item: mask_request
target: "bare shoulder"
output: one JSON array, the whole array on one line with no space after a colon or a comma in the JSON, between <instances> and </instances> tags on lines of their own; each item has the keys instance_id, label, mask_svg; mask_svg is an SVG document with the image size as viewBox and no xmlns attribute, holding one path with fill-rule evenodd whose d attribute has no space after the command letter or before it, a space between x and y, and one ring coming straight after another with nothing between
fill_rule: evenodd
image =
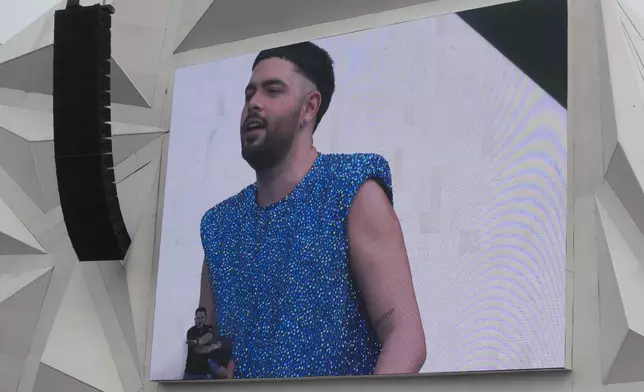
<instances>
[{"instance_id":1,"label":"bare shoulder","mask_svg":"<svg viewBox=\"0 0 644 392\"><path fill-rule=\"evenodd\" d=\"M358 231L367 234L383 233L389 231L392 227L391 225L397 226L398 220L390 200L382 186L377 180L368 180L359 189L353 201L349 215L349 232Z\"/></svg>"},{"instance_id":2,"label":"bare shoulder","mask_svg":"<svg viewBox=\"0 0 644 392\"><path fill-rule=\"evenodd\" d=\"M377 180L368 180L360 187L353 201L351 208L351 213L355 212L360 214L365 213L376 213L390 211L394 211L390 201L390 200L382 186Z\"/></svg>"}]
</instances>

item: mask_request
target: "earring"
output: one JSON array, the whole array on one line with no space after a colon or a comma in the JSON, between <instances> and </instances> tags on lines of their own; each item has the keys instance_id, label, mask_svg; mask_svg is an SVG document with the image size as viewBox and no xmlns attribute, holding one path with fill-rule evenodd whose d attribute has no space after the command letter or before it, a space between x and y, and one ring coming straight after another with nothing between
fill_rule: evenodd
<instances>
[{"instance_id":1,"label":"earring","mask_svg":"<svg viewBox=\"0 0 644 392\"><path fill-rule=\"evenodd\" d=\"M307 120L303 120L302 123L302 127L306 126L307 124Z\"/></svg>"}]
</instances>

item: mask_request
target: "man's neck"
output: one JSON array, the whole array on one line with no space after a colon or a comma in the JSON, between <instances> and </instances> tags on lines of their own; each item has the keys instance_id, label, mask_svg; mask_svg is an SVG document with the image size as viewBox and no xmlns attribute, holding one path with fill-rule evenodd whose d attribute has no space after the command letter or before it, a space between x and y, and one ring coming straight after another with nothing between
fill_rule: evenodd
<instances>
[{"instance_id":1,"label":"man's neck","mask_svg":"<svg viewBox=\"0 0 644 392\"><path fill-rule=\"evenodd\" d=\"M295 145L293 150L284 160L274 167L257 173L257 190L256 201L261 206L269 206L281 200L290 194L293 190L302 180L310 170L318 156L317 150L312 146L305 148L297 148Z\"/></svg>"}]
</instances>

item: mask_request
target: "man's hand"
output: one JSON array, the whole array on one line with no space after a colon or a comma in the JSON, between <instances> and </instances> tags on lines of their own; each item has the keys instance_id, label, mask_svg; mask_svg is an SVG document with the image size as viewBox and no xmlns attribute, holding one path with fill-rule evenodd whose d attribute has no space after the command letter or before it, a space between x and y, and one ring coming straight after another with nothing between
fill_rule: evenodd
<instances>
[{"instance_id":1,"label":"man's hand","mask_svg":"<svg viewBox=\"0 0 644 392\"><path fill-rule=\"evenodd\" d=\"M198 340L187 340L186 343L187 344L192 347L192 346L196 346L198 344Z\"/></svg>"},{"instance_id":2,"label":"man's hand","mask_svg":"<svg viewBox=\"0 0 644 392\"><path fill-rule=\"evenodd\" d=\"M210 331L199 338L197 339L197 343L201 345L206 345L211 343L213 339L214 338L212 333Z\"/></svg>"},{"instance_id":3,"label":"man's hand","mask_svg":"<svg viewBox=\"0 0 644 392\"><path fill-rule=\"evenodd\" d=\"M381 186L374 180L366 182L359 190L352 204L348 220L348 232L351 267L356 277L372 323L383 346L375 370L375 374L394 374L417 373L424 363L426 354L425 338L413 285L409 263L400 223L391 203Z\"/></svg>"}]
</instances>

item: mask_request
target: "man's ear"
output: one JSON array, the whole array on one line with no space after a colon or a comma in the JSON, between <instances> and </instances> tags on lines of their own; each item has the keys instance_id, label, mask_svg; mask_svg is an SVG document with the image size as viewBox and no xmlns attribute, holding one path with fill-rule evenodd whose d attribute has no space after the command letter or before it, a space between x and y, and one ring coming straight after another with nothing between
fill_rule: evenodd
<instances>
[{"instance_id":1,"label":"man's ear","mask_svg":"<svg viewBox=\"0 0 644 392\"><path fill-rule=\"evenodd\" d=\"M305 103L304 110L303 119L307 121L307 123L313 123L315 120L321 104L321 99L322 99L321 95L319 91L315 90L307 95Z\"/></svg>"}]
</instances>

